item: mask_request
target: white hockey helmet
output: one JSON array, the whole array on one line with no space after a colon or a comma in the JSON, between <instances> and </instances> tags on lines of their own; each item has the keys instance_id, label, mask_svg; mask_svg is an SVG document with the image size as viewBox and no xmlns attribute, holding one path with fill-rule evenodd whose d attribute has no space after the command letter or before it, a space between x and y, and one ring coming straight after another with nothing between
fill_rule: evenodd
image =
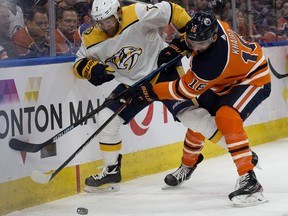
<instances>
[{"instance_id":1,"label":"white hockey helmet","mask_svg":"<svg viewBox=\"0 0 288 216\"><path fill-rule=\"evenodd\" d=\"M94 0L92 6L91 15L93 20L95 21L99 21L107 18L113 15L117 18L117 12L121 6L118 0Z\"/></svg>"}]
</instances>

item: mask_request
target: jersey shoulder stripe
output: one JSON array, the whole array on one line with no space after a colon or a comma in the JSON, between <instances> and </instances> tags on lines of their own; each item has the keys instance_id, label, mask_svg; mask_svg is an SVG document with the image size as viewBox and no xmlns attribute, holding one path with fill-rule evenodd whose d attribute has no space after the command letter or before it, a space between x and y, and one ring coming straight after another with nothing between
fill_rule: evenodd
<instances>
[{"instance_id":1,"label":"jersey shoulder stripe","mask_svg":"<svg viewBox=\"0 0 288 216\"><path fill-rule=\"evenodd\" d=\"M171 10L171 14L172 16L170 17L169 24L170 22L182 33L186 32L185 31L186 24L191 20L191 18L187 12L186 12L184 8L183 8L177 4L173 3L170 3Z\"/></svg>"},{"instance_id":2,"label":"jersey shoulder stripe","mask_svg":"<svg viewBox=\"0 0 288 216\"><path fill-rule=\"evenodd\" d=\"M136 4L134 4L124 7L122 7L122 22L121 20L122 31L124 30L131 25L138 21L139 21L139 19L136 13L136 9L135 8Z\"/></svg>"},{"instance_id":3,"label":"jersey shoulder stripe","mask_svg":"<svg viewBox=\"0 0 288 216\"><path fill-rule=\"evenodd\" d=\"M91 27L84 32L83 33L83 41L86 47L89 48L106 40L108 37L103 31L95 26L94 26L92 27ZM133 4L128 6L122 7L122 13L121 28L117 34L114 37L121 34L124 30L138 21L138 18L135 9L135 5L137 4Z\"/></svg>"}]
</instances>

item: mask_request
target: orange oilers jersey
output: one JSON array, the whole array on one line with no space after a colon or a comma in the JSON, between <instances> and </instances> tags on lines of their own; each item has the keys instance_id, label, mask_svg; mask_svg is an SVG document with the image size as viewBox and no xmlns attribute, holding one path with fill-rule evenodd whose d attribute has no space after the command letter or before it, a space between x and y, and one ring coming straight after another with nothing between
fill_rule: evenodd
<instances>
[{"instance_id":1,"label":"orange oilers jersey","mask_svg":"<svg viewBox=\"0 0 288 216\"><path fill-rule=\"evenodd\" d=\"M56 44L56 54L59 55L71 55L76 54L76 53L79 48L81 44L81 39L77 31L74 32L73 37L73 41L69 41L69 39L65 37L65 36L58 28L55 30Z\"/></svg>"},{"instance_id":2,"label":"orange oilers jersey","mask_svg":"<svg viewBox=\"0 0 288 216\"><path fill-rule=\"evenodd\" d=\"M28 31L27 27L25 27L15 32L12 37L12 40L14 44L16 51L17 52L19 56L26 57L36 57L49 56L49 52L48 43L47 37L46 36L42 44L42 47L39 47L32 38Z\"/></svg>"},{"instance_id":3,"label":"orange oilers jersey","mask_svg":"<svg viewBox=\"0 0 288 216\"><path fill-rule=\"evenodd\" d=\"M34 42L29 33L28 32L27 27L23 28L13 34L12 39L14 43L16 50L20 57L21 56L26 56L29 52L29 48L33 43Z\"/></svg>"},{"instance_id":4,"label":"orange oilers jersey","mask_svg":"<svg viewBox=\"0 0 288 216\"><path fill-rule=\"evenodd\" d=\"M236 32L231 29L227 23L218 20L218 38L215 44L210 48L204 52L193 52L190 62L190 68L182 78L172 82L158 83L153 89L159 98L160 99L174 99L179 100L197 97L207 90L210 89L219 95L223 95L228 94L233 87L239 85L250 85L261 86L270 82L271 81L270 72L266 60L258 43L244 41Z\"/></svg>"}]
</instances>

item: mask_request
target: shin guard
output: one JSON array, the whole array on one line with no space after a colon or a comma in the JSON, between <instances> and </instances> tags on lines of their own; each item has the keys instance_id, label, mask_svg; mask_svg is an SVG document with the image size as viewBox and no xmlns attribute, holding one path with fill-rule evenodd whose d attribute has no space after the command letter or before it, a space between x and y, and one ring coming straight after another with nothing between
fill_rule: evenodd
<instances>
[{"instance_id":1,"label":"shin guard","mask_svg":"<svg viewBox=\"0 0 288 216\"><path fill-rule=\"evenodd\" d=\"M222 133L225 138L226 143L229 151L237 168L238 173L240 176L253 169L254 167L251 161L252 159L252 153L249 144L248 138L243 126L243 121L240 116L240 115L234 108L227 106L223 106L217 111L215 120L218 128Z\"/></svg>"}]
</instances>

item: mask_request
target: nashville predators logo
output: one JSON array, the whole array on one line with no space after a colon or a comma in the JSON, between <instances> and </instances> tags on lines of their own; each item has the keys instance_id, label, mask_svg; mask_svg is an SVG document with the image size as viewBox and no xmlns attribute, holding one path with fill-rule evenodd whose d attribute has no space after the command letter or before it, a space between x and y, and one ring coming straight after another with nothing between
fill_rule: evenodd
<instances>
[{"instance_id":1,"label":"nashville predators logo","mask_svg":"<svg viewBox=\"0 0 288 216\"><path fill-rule=\"evenodd\" d=\"M138 61L140 54L141 56L142 50L143 49L130 46L129 47L125 47L121 48L118 52L109 58L105 60L105 63L110 63L114 64L117 68L117 69L128 70L132 69Z\"/></svg>"}]
</instances>

